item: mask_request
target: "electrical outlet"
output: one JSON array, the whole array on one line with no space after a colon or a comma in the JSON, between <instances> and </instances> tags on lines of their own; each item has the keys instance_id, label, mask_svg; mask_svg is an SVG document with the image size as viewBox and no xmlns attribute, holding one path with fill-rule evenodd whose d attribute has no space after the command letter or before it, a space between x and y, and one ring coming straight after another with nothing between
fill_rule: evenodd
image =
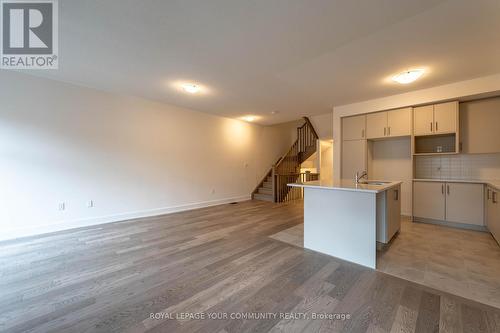
<instances>
[{"instance_id":1,"label":"electrical outlet","mask_svg":"<svg viewBox=\"0 0 500 333\"><path fill-rule=\"evenodd\" d=\"M94 203L93 200L89 200L87 203L87 207L89 208L93 208L94 207Z\"/></svg>"},{"instance_id":2,"label":"electrical outlet","mask_svg":"<svg viewBox=\"0 0 500 333\"><path fill-rule=\"evenodd\" d=\"M66 207L65 202L60 202L58 206L59 210L60 211L64 211Z\"/></svg>"}]
</instances>

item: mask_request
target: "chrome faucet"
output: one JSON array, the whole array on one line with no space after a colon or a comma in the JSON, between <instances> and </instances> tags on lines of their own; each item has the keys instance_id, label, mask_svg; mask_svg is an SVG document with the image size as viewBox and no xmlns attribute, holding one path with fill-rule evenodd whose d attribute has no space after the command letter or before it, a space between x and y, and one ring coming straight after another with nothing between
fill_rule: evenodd
<instances>
[{"instance_id":1,"label":"chrome faucet","mask_svg":"<svg viewBox=\"0 0 500 333\"><path fill-rule=\"evenodd\" d=\"M359 172L356 172L355 179L355 183L358 184L361 179L365 177L367 178L368 175L366 171L362 171L360 175Z\"/></svg>"}]
</instances>

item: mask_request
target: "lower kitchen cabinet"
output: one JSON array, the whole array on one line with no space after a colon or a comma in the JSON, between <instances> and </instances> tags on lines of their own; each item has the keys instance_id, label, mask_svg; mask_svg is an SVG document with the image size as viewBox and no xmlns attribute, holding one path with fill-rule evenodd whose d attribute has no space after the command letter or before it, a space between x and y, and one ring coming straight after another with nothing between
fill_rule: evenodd
<instances>
[{"instance_id":1,"label":"lower kitchen cabinet","mask_svg":"<svg viewBox=\"0 0 500 333\"><path fill-rule=\"evenodd\" d=\"M415 218L427 219L469 225L484 226L484 184L444 182L414 182L414 199L413 214Z\"/></svg>"},{"instance_id":2,"label":"lower kitchen cabinet","mask_svg":"<svg viewBox=\"0 0 500 333\"><path fill-rule=\"evenodd\" d=\"M390 242L394 235L400 230L401 224L401 185L391 188L386 191L377 194L377 242L386 244Z\"/></svg>"},{"instance_id":3,"label":"lower kitchen cabinet","mask_svg":"<svg viewBox=\"0 0 500 333\"><path fill-rule=\"evenodd\" d=\"M413 216L417 217L436 220L445 220L445 183L437 182L414 182Z\"/></svg>"},{"instance_id":4,"label":"lower kitchen cabinet","mask_svg":"<svg viewBox=\"0 0 500 333\"><path fill-rule=\"evenodd\" d=\"M488 229L499 244L500 246L500 208L499 199L500 191L490 187L487 187L486 194L486 225Z\"/></svg>"},{"instance_id":5,"label":"lower kitchen cabinet","mask_svg":"<svg viewBox=\"0 0 500 333\"><path fill-rule=\"evenodd\" d=\"M484 184L456 183L446 183L446 220L452 222L463 223L484 226Z\"/></svg>"}]
</instances>

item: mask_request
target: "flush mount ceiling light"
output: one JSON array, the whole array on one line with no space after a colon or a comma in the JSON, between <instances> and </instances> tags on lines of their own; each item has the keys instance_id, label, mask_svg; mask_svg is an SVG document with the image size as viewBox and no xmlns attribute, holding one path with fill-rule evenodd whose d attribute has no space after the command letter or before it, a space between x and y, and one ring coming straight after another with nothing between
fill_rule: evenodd
<instances>
[{"instance_id":1,"label":"flush mount ceiling light","mask_svg":"<svg viewBox=\"0 0 500 333\"><path fill-rule=\"evenodd\" d=\"M413 70L408 70L398 74L393 77L392 80L398 83L403 84L408 84L413 82L420 78L423 75L424 71L423 69L415 69Z\"/></svg>"},{"instance_id":2,"label":"flush mount ceiling light","mask_svg":"<svg viewBox=\"0 0 500 333\"><path fill-rule=\"evenodd\" d=\"M241 118L243 121L252 122L256 120L257 118L256 116L248 115L250 116L245 116Z\"/></svg>"},{"instance_id":3,"label":"flush mount ceiling light","mask_svg":"<svg viewBox=\"0 0 500 333\"><path fill-rule=\"evenodd\" d=\"M195 94L199 92L200 91L200 87L194 84L183 84L182 87L182 89L186 92L193 94Z\"/></svg>"}]
</instances>

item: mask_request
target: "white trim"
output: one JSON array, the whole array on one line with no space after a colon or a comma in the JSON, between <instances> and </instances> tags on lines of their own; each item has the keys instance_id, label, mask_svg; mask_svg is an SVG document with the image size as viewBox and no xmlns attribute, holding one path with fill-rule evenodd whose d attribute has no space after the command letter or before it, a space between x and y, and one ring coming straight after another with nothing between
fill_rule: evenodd
<instances>
[{"instance_id":1,"label":"white trim","mask_svg":"<svg viewBox=\"0 0 500 333\"><path fill-rule=\"evenodd\" d=\"M79 219L64 221L60 221L36 227L10 229L4 230L0 233L0 241L15 239L25 237L45 234L60 231L115 222L124 222L133 219L158 216L190 210L214 206L235 202L251 200L251 195L234 197L188 204L168 207L157 208L146 210L122 213L97 217Z\"/></svg>"}]
</instances>

